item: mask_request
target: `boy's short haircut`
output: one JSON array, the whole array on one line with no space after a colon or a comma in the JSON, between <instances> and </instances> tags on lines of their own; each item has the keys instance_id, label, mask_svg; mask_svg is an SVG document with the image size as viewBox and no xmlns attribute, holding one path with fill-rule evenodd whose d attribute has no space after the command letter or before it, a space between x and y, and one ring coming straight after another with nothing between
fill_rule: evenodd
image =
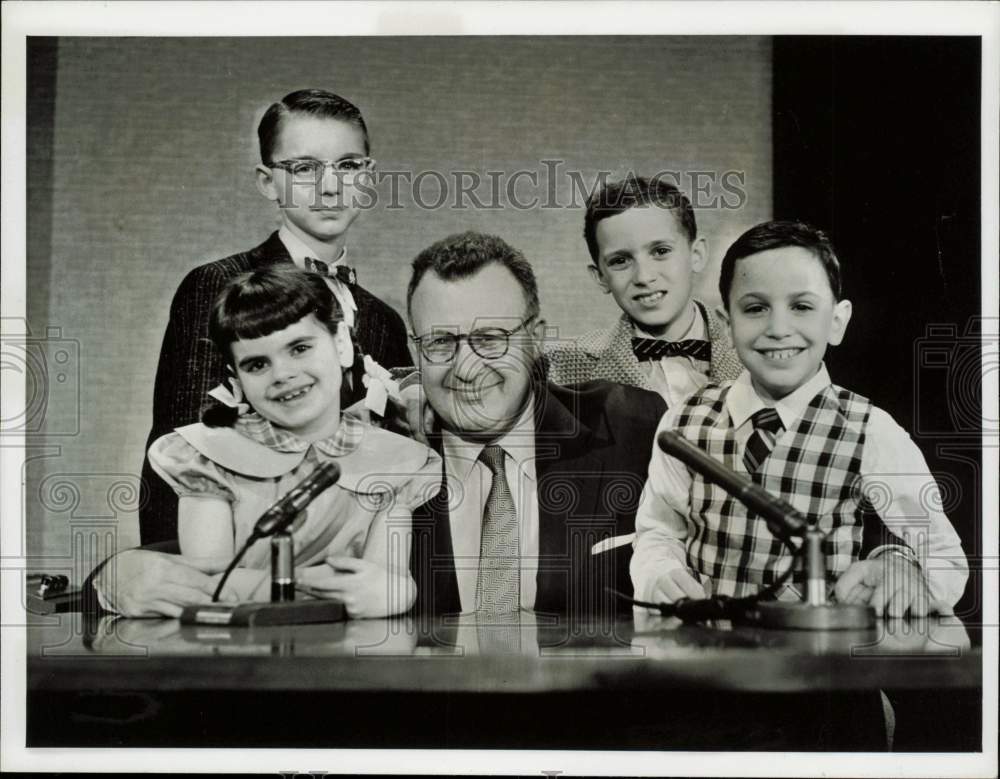
<instances>
[{"instance_id":1,"label":"boy's short haircut","mask_svg":"<svg viewBox=\"0 0 1000 779\"><path fill-rule=\"evenodd\" d=\"M826 274L835 300L840 301L842 293L841 268L832 243L824 232L805 223L794 221L775 220L756 225L745 232L729 247L721 263L719 286L722 301L728 311L730 294L737 261L760 252L787 247L801 247L811 252L820 262Z\"/></svg>"},{"instance_id":2,"label":"boy's short haircut","mask_svg":"<svg viewBox=\"0 0 1000 779\"><path fill-rule=\"evenodd\" d=\"M284 117L293 113L338 120L354 125L360 129L363 136L366 155L370 153L370 143L366 124L360 110L351 102L329 91L316 89L303 89L288 94L280 101L269 106L258 125L258 136L261 160L264 165L269 165L273 162L272 155Z\"/></svg>"},{"instance_id":3,"label":"boy's short haircut","mask_svg":"<svg viewBox=\"0 0 1000 779\"><path fill-rule=\"evenodd\" d=\"M692 206L686 195L674 185L657 176L651 179L631 175L622 180L607 184L589 196L586 206L584 229L584 237L593 262L597 265L599 252L596 236L597 225L601 220L614 216L634 207L655 206L670 209L690 243L697 237L696 221Z\"/></svg>"},{"instance_id":4,"label":"boy's short haircut","mask_svg":"<svg viewBox=\"0 0 1000 779\"><path fill-rule=\"evenodd\" d=\"M469 278L489 264L497 264L506 268L515 278L523 291L527 306L526 318L530 319L539 316L540 304L537 283L532 267L522 253L497 236L471 231L446 237L420 252L412 263L412 272L407 292L406 303L409 312L413 296L420 282L428 271L432 271L445 281L453 281Z\"/></svg>"}]
</instances>

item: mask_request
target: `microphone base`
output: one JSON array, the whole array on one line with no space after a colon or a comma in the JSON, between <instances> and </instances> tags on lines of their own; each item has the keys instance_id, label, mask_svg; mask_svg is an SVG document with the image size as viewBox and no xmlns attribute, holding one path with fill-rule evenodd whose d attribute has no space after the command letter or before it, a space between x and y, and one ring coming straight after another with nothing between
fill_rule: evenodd
<instances>
[{"instance_id":1,"label":"microphone base","mask_svg":"<svg viewBox=\"0 0 1000 779\"><path fill-rule=\"evenodd\" d=\"M746 610L738 621L742 624L774 629L823 631L842 630L865 630L875 627L877 618L874 609L868 605L846 604L830 604L819 606L813 606L800 602L765 601L758 603Z\"/></svg>"},{"instance_id":2,"label":"microphone base","mask_svg":"<svg viewBox=\"0 0 1000 779\"><path fill-rule=\"evenodd\" d=\"M304 624L334 622L348 619L343 603L337 600L304 600L277 603L265 602L254 602L235 604L213 604L189 606L184 608L180 618L181 624L244 626L260 626Z\"/></svg>"}]
</instances>

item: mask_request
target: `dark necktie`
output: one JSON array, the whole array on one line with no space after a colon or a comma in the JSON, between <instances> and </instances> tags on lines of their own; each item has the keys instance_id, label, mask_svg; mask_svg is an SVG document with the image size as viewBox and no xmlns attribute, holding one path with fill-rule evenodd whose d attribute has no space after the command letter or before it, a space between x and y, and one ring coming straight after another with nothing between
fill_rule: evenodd
<instances>
[{"instance_id":1,"label":"dark necktie","mask_svg":"<svg viewBox=\"0 0 1000 779\"><path fill-rule=\"evenodd\" d=\"M492 482L483 513L478 571L476 585L475 603L476 611L487 615L518 612L520 602L520 553L517 514L504 469L505 452L499 445L485 446L479 457L492 473Z\"/></svg>"},{"instance_id":2,"label":"dark necktie","mask_svg":"<svg viewBox=\"0 0 1000 779\"><path fill-rule=\"evenodd\" d=\"M766 408L758 411L752 415L751 419L754 429L747 442L744 453L744 463L749 474L753 474L773 449L777 436L785 429L777 412L772 408Z\"/></svg>"},{"instance_id":3,"label":"dark necktie","mask_svg":"<svg viewBox=\"0 0 1000 779\"><path fill-rule=\"evenodd\" d=\"M332 266L325 262L317 259L306 257L305 262L306 269L324 276L334 278L347 285L357 285L357 276L354 269L343 264Z\"/></svg>"},{"instance_id":4,"label":"dark necktie","mask_svg":"<svg viewBox=\"0 0 1000 779\"><path fill-rule=\"evenodd\" d=\"M664 341L664 340L633 337L632 342L633 353L640 362L651 361L657 361L665 357L683 356L704 361L711 361L711 345L709 341L700 340Z\"/></svg>"}]
</instances>

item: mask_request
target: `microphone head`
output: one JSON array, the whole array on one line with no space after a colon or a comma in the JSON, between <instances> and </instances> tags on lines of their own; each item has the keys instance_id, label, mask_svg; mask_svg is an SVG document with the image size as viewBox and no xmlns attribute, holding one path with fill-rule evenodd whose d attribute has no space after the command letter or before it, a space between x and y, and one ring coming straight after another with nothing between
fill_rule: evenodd
<instances>
[{"instance_id":1,"label":"microphone head","mask_svg":"<svg viewBox=\"0 0 1000 779\"><path fill-rule=\"evenodd\" d=\"M333 485L339 480L341 474L341 470L336 462L332 461L327 461L319 466L313 473L314 484L320 491L324 490Z\"/></svg>"},{"instance_id":2,"label":"microphone head","mask_svg":"<svg viewBox=\"0 0 1000 779\"><path fill-rule=\"evenodd\" d=\"M672 455L676 455L692 445L678 433L672 430L663 430L657 436L656 441L660 449L666 453Z\"/></svg>"}]
</instances>

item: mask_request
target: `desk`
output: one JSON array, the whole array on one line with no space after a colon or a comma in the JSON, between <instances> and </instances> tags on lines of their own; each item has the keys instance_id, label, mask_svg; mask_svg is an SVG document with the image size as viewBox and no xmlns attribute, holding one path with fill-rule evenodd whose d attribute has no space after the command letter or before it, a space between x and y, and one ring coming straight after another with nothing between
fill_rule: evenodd
<instances>
[{"instance_id":1,"label":"desk","mask_svg":"<svg viewBox=\"0 0 1000 779\"><path fill-rule=\"evenodd\" d=\"M586 748L738 748L869 749L884 745L879 690L891 691L910 708L933 700L933 720L940 723L946 707L957 707L937 746L921 735L918 749L978 749L982 651L958 620L886 621L872 631L811 633L729 626L683 626L674 620L637 614L634 620L576 623L525 616L515 625L482 626L469 619L420 623L410 618L289 627L237 628L180 625L176 620L92 619L80 614L61 615L28 629L28 740L30 746L130 745L211 746L282 746Z\"/></svg>"}]
</instances>

